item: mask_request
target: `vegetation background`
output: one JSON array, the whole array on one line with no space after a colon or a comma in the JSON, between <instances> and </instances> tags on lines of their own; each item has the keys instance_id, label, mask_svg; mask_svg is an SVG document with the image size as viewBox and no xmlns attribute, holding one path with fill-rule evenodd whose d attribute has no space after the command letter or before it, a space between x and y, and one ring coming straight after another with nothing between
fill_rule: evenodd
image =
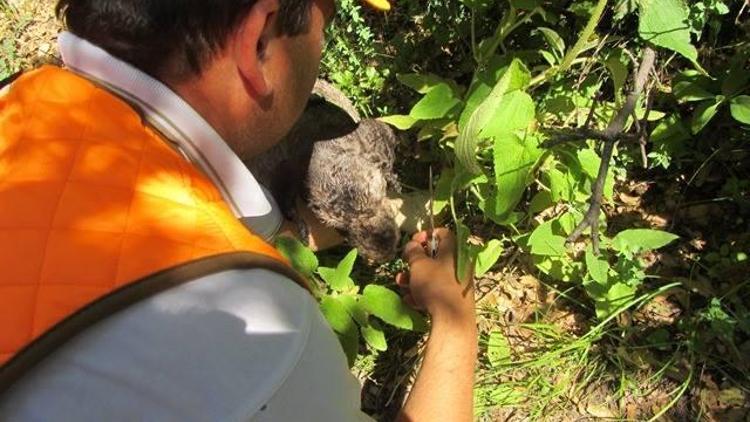
<instances>
[{"instance_id":1,"label":"vegetation background","mask_svg":"<svg viewBox=\"0 0 750 422\"><path fill-rule=\"evenodd\" d=\"M481 353L475 390L478 420L750 420L750 225L750 4L744 0L428 0L397 0L393 11L382 15L362 8L356 0L340 0L337 19L328 35L322 74L346 92L364 115L379 117L403 131L398 157L405 201L419 204L429 183L428 168L436 169L435 212L462 237L459 274L474 270L480 319ZM345 248L316 256L290 241L281 246L301 270L317 280L320 304L364 383L364 409L380 420L390 420L410 386L422 347L424 319L404 306L391 288L393 275L404 266L398 261L374 268ZM0 0L0 79L55 59L55 38L60 26L52 15L53 1ZM640 67L646 77L634 81Z\"/></svg>"}]
</instances>

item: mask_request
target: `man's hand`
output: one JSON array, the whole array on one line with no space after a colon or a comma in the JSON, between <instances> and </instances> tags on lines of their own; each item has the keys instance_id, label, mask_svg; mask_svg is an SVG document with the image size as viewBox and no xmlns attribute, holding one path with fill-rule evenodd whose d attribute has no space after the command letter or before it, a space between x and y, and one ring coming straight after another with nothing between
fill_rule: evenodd
<instances>
[{"instance_id":1,"label":"man's hand","mask_svg":"<svg viewBox=\"0 0 750 422\"><path fill-rule=\"evenodd\" d=\"M403 258L410 263L410 274L399 274L396 281L405 291L406 299L415 306L425 310L431 315L432 325L421 368L409 397L399 416L398 421L442 421L463 422L473 420L473 377L477 354L477 334L473 285L463 285L455 279L455 236L446 229L435 230L440 242L437 257L433 259L426 251L427 233L417 233L406 246Z\"/></svg>"},{"instance_id":2,"label":"man's hand","mask_svg":"<svg viewBox=\"0 0 750 422\"><path fill-rule=\"evenodd\" d=\"M455 278L455 260L456 246L455 237L448 229L435 229L435 234L439 240L438 254L433 260L427 251L428 234L424 232L416 233L405 247L403 257L409 264L410 272L398 274L396 282L405 290L406 300L417 309L426 310L434 320L459 323L473 324L475 320L475 305L472 285L463 285Z\"/></svg>"}]
</instances>

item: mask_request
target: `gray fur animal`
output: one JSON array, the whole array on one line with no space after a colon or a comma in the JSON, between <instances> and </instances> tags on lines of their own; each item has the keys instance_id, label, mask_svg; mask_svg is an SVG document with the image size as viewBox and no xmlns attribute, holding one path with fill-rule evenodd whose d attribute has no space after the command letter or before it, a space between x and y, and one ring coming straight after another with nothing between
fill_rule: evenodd
<instances>
[{"instance_id":1,"label":"gray fur animal","mask_svg":"<svg viewBox=\"0 0 750 422\"><path fill-rule=\"evenodd\" d=\"M322 223L339 231L350 245L357 248L361 255L374 262L384 262L395 257L400 234L396 221L395 213L387 198L387 191L401 191L393 167L397 138L389 126L376 120L360 118L353 106L339 90L324 81L318 80L305 112L283 141L267 152L245 162L261 184L269 188L287 217L294 219L295 198L301 197Z\"/></svg>"}]
</instances>

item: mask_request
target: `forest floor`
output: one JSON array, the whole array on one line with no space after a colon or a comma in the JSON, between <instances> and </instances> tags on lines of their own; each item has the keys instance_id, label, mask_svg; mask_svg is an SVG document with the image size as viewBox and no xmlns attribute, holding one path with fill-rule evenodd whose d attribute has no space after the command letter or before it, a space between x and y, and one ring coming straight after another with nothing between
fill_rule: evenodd
<instances>
[{"instance_id":1,"label":"forest floor","mask_svg":"<svg viewBox=\"0 0 750 422\"><path fill-rule=\"evenodd\" d=\"M687 353L660 357L658 348L631 349L617 346L618 341L599 342L588 336L595 321L589 308L576 306L576 296L563 286L546 284L521 250L509 249L494 270L477 281L481 355L477 379L476 400L481 420L587 420L592 419L647 420L672 404L660 420L750 421L750 391L747 380L737 380L692 366ZM729 176L727 162L744 161L745 174L750 173L748 151L721 151L687 168L693 169L679 177L656 178L651 174L636 175L632 182L618 186L615 202L606 208L612 233L619 228L646 227L672 231L684 240L649 256L652 277L680 281L681 285L651 299L648 304L618 320L618 325L632 327L630 336L654 335L677 326L691 311L691 295L714 297L717 291L726 292L728 287L746 284L750 264L707 266L701 257L713 252L721 256L728 244L734 250L750 250L749 220L722 190ZM0 80L43 63L56 62L56 36L61 27L54 16L53 1L0 0ZM357 366L364 383L363 407L380 420L391 420L413 379L423 341L417 334L396 331L389 333L389 351L361 359ZM750 341L733 350L711 347L706 353L723 354L727 365L749 372ZM416 144L401 147L402 175L406 180L422 170L413 167L412 158L421 154ZM472 232L492 234L494 227L481 220L471 222ZM391 275L382 269L363 269L385 278Z\"/></svg>"}]
</instances>

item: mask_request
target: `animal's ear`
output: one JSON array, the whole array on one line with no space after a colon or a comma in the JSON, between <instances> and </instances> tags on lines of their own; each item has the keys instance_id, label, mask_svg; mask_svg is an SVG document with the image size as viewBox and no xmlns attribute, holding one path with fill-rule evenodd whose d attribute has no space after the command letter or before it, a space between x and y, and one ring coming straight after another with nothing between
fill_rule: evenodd
<instances>
[{"instance_id":1,"label":"animal's ear","mask_svg":"<svg viewBox=\"0 0 750 422\"><path fill-rule=\"evenodd\" d=\"M315 141L322 140L329 140L343 137L350 134L356 130L358 125L350 116L346 111L318 96L312 96L298 125L304 127L296 128L302 130L302 133L308 132L309 136L313 136ZM309 130L306 126L310 126Z\"/></svg>"}]
</instances>

